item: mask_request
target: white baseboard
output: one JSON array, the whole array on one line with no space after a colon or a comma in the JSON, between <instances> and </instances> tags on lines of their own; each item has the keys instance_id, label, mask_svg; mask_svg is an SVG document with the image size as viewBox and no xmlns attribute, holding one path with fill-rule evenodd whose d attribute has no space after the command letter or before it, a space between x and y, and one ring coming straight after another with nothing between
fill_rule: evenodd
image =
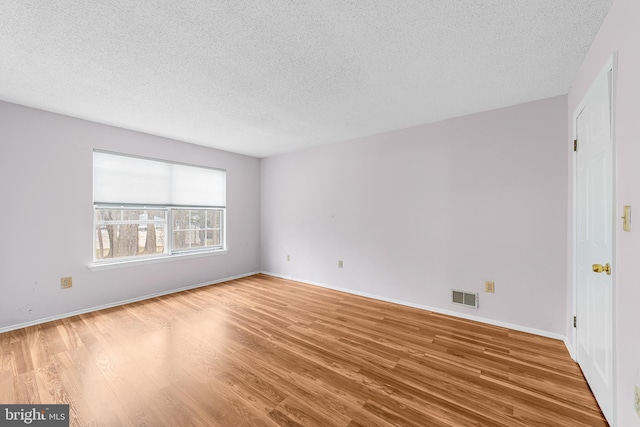
<instances>
[{"instance_id":1,"label":"white baseboard","mask_svg":"<svg viewBox=\"0 0 640 427\"><path fill-rule=\"evenodd\" d=\"M494 320L478 316L468 315L467 314L435 307L398 300L382 296L329 285L293 277L286 276L266 271L260 271L263 274L285 279L292 280L311 285L330 289L365 297L415 308L464 319L506 328L509 329L563 341L568 344L565 336L557 333L552 332Z\"/></svg>"},{"instance_id":2,"label":"white baseboard","mask_svg":"<svg viewBox=\"0 0 640 427\"><path fill-rule=\"evenodd\" d=\"M36 325L65 318L113 307L120 306L153 298L183 291L207 286L249 276L259 274L259 270L254 272L225 278L168 290L133 298L84 309L78 310L57 315L38 319L22 323L0 328L0 333L8 332L14 330Z\"/></svg>"}]
</instances>

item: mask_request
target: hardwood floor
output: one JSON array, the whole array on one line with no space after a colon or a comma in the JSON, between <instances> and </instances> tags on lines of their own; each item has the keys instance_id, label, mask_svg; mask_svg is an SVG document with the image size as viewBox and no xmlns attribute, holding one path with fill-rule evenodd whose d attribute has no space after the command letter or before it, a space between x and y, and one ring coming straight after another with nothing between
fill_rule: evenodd
<instances>
[{"instance_id":1,"label":"hardwood floor","mask_svg":"<svg viewBox=\"0 0 640 427\"><path fill-rule=\"evenodd\" d=\"M570 359L563 342L262 275L255 276L0 334L0 403L70 403L71 425L138 426L388 426L607 426L577 365Z\"/></svg>"}]
</instances>

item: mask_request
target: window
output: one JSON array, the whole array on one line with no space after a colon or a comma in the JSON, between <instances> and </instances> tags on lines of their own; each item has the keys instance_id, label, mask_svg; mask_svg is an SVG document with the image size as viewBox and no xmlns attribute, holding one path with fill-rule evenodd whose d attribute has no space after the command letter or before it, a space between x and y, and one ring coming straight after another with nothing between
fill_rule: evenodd
<instances>
[{"instance_id":1,"label":"window","mask_svg":"<svg viewBox=\"0 0 640 427\"><path fill-rule=\"evenodd\" d=\"M94 227L95 231L93 259L95 263L108 263L202 252L220 251L225 250L226 172L222 170L149 159L99 151L94 151Z\"/></svg>"},{"instance_id":2,"label":"window","mask_svg":"<svg viewBox=\"0 0 640 427\"><path fill-rule=\"evenodd\" d=\"M221 209L176 209L171 212L173 212L172 247L174 252L181 251L190 250L194 248L211 248L222 249L222 219L223 213Z\"/></svg>"}]
</instances>

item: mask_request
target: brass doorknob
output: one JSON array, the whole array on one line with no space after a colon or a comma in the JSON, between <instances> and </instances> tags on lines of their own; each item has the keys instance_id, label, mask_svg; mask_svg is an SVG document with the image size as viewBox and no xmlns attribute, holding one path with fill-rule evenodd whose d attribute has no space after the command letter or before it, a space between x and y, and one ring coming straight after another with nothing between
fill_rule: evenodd
<instances>
[{"instance_id":1,"label":"brass doorknob","mask_svg":"<svg viewBox=\"0 0 640 427\"><path fill-rule=\"evenodd\" d=\"M607 275L611 275L611 267L609 263L608 263L604 266L600 264L593 264L592 267L593 272L599 273L606 272Z\"/></svg>"}]
</instances>

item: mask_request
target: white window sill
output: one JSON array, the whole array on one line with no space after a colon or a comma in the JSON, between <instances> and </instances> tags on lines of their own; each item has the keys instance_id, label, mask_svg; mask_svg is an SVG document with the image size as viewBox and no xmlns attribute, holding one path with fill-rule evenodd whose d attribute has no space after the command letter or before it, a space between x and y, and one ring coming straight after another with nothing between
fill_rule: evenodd
<instances>
[{"instance_id":1,"label":"white window sill","mask_svg":"<svg viewBox=\"0 0 640 427\"><path fill-rule=\"evenodd\" d=\"M225 249L223 250L216 250L193 253L180 253L167 256L159 256L141 259L130 259L110 262L92 263L87 267L92 271L97 271L131 267L149 264L188 259L227 254L229 249Z\"/></svg>"}]
</instances>

